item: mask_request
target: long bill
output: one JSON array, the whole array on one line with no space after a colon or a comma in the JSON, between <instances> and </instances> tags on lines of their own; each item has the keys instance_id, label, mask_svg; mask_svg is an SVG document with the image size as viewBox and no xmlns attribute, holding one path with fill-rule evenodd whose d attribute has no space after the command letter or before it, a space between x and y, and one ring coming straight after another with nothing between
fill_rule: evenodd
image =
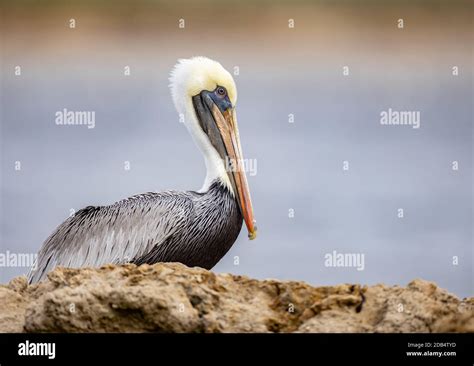
<instances>
[{"instance_id":1,"label":"long bill","mask_svg":"<svg viewBox=\"0 0 474 366\"><path fill-rule=\"evenodd\" d=\"M226 160L226 167L228 176L234 191L237 196L237 200L248 231L248 236L250 240L255 239L257 234L251 198L244 166L236 117L235 108L229 108L222 112L207 93L202 95L202 99L195 99L194 102L197 114L200 115L200 122L203 128L213 145L219 153L222 159Z\"/></svg>"}]
</instances>

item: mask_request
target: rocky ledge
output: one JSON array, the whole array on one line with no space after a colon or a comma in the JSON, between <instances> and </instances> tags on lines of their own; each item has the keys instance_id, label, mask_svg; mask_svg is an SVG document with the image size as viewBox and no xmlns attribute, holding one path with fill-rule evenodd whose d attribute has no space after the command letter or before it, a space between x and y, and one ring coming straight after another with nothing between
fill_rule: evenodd
<instances>
[{"instance_id":1,"label":"rocky ledge","mask_svg":"<svg viewBox=\"0 0 474 366\"><path fill-rule=\"evenodd\" d=\"M198 268L191 268L174 263L152 265L105 266L99 269L71 269L59 268L50 273L47 281L29 286L25 277L14 278L9 284L0 286L0 332L474 332L474 298L461 300L430 282L414 280L405 287L378 285L368 287L355 284L344 284L336 286L314 287L302 282L267 280L262 281L230 274L218 274Z\"/></svg>"}]
</instances>

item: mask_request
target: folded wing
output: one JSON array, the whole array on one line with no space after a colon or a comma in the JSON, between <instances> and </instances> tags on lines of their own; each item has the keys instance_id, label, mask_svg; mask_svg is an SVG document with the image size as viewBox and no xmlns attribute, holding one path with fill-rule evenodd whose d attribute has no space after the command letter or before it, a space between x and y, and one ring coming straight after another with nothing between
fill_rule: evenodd
<instances>
[{"instance_id":1,"label":"folded wing","mask_svg":"<svg viewBox=\"0 0 474 366\"><path fill-rule=\"evenodd\" d=\"M45 278L47 273L57 266L76 268L85 267L97 267L109 263L120 264L130 262L144 256L156 247L171 237L180 233L189 223L193 216L194 208L192 199L187 192L172 192L140 194L118 202L112 205L99 207L89 206L79 211L60 225L55 231L44 243L38 254L36 262L28 275L29 283L37 282Z\"/></svg>"}]
</instances>

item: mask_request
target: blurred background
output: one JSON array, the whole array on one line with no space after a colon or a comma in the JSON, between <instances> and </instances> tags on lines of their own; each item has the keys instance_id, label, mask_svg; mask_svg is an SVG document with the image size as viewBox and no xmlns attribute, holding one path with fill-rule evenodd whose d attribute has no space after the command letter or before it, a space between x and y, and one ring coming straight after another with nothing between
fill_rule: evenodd
<instances>
[{"instance_id":1,"label":"blurred background","mask_svg":"<svg viewBox=\"0 0 474 366\"><path fill-rule=\"evenodd\" d=\"M168 88L168 74L178 58L202 55L215 59L234 74L239 94L237 108L244 157L257 160L257 175L248 177L260 236L248 242L246 230L214 270L263 278L303 280L315 285L350 283L405 285L415 277L430 280L461 297L473 295L473 124L472 3L468 1L278 1L19 1L1 2L1 207L0 253L35 253L53 230L74 210L90 205L105 205L137 193L169 189L198 190L206 176L203 159L174 110ZM76 111L95 111L95 128L55 125L55 112L65 109ZM380 112L389 110L421 112L421 127L380 125ZM365 254L365 269L325 267L325 255L332 252ZM29 268L0 266L0 283L27 272ZM398 208L404 209L404 218L398 218ZM343 170L343 161L349 162L349 170ZM21 170L15 170L15 162L21 162ZM123 169L126 161L130 162L130 170ZM456 160L460 169L451 169ZM128 65L131 75L123 75ZM342 74L346 65L350 75Z\"/></svg>"}]
</instances>

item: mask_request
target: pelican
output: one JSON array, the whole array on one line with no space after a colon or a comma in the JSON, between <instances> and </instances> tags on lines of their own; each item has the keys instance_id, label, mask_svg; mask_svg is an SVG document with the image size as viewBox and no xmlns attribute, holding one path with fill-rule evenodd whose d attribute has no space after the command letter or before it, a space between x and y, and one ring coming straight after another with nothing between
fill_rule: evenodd
<instances>
[{"instance_id":1,"label":"pelican","mask_svg":"<svg viewBox=\"0 0 474 366\"><path fill-rule=\"evenodd\" d=\"M235 109L237 94L235 83L230 73L217 62L204 57L179 60L172 71L169 79L172 98L178 113L184 115L185 125L203 155L207 172L203 186L199 191L170 191L139 194L107 206L88 206L67 219L47 238L40 249L35 263L28 275L29 282L34 283L43 280L50 271L58 266L75 268L99 266L110 263L116 264L131 263L139 265L160 262L180 262L188 266L196 266L211 270L228 251L236 240L245 221L249 238L254 239L257 233L248 183L243 166L243 158Z\"/></svg>"}]
</instances>

